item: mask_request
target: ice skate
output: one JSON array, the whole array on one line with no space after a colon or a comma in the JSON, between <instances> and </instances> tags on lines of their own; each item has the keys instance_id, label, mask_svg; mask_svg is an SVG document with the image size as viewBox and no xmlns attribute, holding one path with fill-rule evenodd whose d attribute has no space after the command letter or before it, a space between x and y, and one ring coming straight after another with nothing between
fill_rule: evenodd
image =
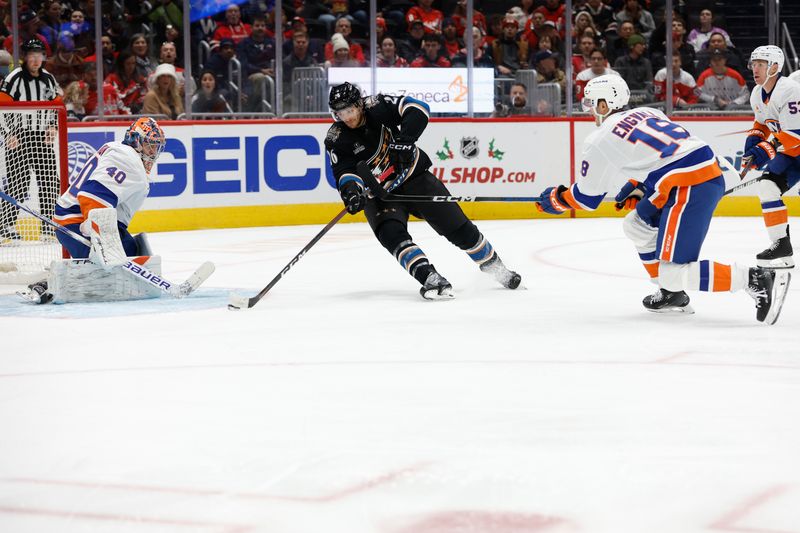
<instances>
[{"instance_id":1,"label":"ice skate","mask_svg":"<svg viewBox=\"0 0 800 533\"><path fill-rule=\"evenodd\" d=\"M31 284L26 288L16 292L16 294L29 303L38 304L44 304L48 303L53 299L53 295L47 292L48 286L46 281L41 281Z\"/></svg>"},{"instance_id":2,"label":"ice skate","mask_svg":"<svg viewBox=\"0 0 800 533\"><path fill-rule=\"evenodd\" d=\"M480 270L493 276L500 284L509 289L516 289L520 286L521 280L521 276L517 273L508 269L496 253L493 258L480 266Z\"/></svg>"},{"instance_id":3,"label":"ice skate","mask_svg":"<svg viewBox=\"0 0 800 533\"><path fill-rule=\"evenodd\" d=\"M644 298L642 303L647 310L658 313L676 313L693 314L694 311L690 304L690 299L685 291L672 292L660 287L655 293Z\"/></svg>"},{"instance_id":4,"label":"ice skate","mask_svg":"<svg viewBox=\"0 0 800 533\"><path fill-rule=\"evenodd\" d=\"M790 240L789 232L787 227L787 235L773 242L771 246L757 255L757 266L767 268L793 268L794 266L792 246Z\"/></svg>"},{"instance_id":5,"label":"ice skate","mask_svg":"<svg viewBox=\"0 0 800 533\"><path fill-rule=\"evenodd\" d=\"M432 268L427 277L425 282L421 288L420 293L422 297L428 300L436 300L453 299L454 295L451 284L448 281Z\"/></svg>"},{"instance_id":6,"label":"ice skate","mask_svg":"<svg viewBox=\"0 0 800 533\"><path fill-rule=\"evenodd\" d=\"M777 321L790 283L791 275L787 270L780 270L766 269L759 267L749 269L749 279L746 291L755 300L757 313L756 317L758 321L771 325Z\"/></svg>"}]
</instances>

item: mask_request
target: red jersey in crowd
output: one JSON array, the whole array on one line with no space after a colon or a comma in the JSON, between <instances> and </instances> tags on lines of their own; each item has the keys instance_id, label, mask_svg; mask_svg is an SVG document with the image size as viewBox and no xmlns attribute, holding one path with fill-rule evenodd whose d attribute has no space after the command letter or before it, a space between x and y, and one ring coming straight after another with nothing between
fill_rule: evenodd
<instances>
[{"instance_id":1,"label":"red jersey in crowd","mask_svg":"<svg viewBox=\"0 0 800 533\"><path fill-rule=\"evenodd\" d=\"M225 23L219 23L213 35L212 39L218 42L225 38L231 39L237 45L243 40L251 35L252 31L250 24L240 23L232 26Z\"/></svg>"},{"instance_id":2,"label":"red jersey in crowd","mask_svg":"<svg viewBox=\"0 0 800 533\"><path fill-rule=\"evenodd\" d=\"M693 104L698 102L698 98L695 91L696 83L693 77L687 72L681 69L677 79L673 78L673 93L672 98L673 104L677 105L680 99L684 103ZM663 68L656 73L654 80L654 84L657 101L664 101L666 93L667 68Z\"/></svg>"},{"instance_id":3,"label":"red jersey in crowd","mask_svg":"<svg viewBox=\"0 0 800 533\"><path fill-rule=\"evenodd\" d=\"M419 6L415 6L410 8L406 14L406 21L409 28L413 21L418 20L422 22L426 33L440 33L442 30L442 24L445 17L441 11L435 9L425 10Z\"/></svg>"}]
</instances>

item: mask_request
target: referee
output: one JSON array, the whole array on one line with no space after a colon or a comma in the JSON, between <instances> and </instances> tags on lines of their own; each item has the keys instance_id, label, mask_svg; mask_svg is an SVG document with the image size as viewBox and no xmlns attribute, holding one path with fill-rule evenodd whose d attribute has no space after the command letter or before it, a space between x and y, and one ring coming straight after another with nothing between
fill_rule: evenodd
<instances>
[{"instance_id":1,"label":"referee","mask_svg":"<svg viewBox=\"0 0 800 533\"><path fill-rule=\"evenodd\" d=\"M52 219L56 200L60 192L60 178L58 174L54 142L57 134L56 128L57 120L52 110L9 113L0 118L0 122L6 153L6 184L0 184L8 195L22 202L30 195L31 178L35 176L39 193L39 209L44 216ZM42 41L35 38L27 41L21 47L23 58L21 65L9 73L0 85L0 91L15 101L52 101L62 92L54 77L41 67L45 59L46 49ZM15 239L22 238L14 229L14 206L6 202L1 202L0 221L0 237ZM45 235L54 236L48 225L43 231Z\"/></svg>"}]
</instances>

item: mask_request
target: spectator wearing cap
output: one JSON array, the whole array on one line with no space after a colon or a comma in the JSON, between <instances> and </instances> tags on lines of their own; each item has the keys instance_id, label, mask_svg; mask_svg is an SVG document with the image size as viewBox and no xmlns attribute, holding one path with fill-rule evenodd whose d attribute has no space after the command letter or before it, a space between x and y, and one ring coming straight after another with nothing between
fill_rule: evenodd
<instances>
[{"instance_id":1,"label":"spectator wearing cap","mask_svg":"<svg viewBox=\"0 0 800 533\"><path fill-rule=\"evenodd\" d=\"M565 7L561 0L545 0L545 3L534 11L542 13L547 21L553 22L553 25L561 39L565 38Z\"/></svg>"},{"instance_id":2,"label":"spectator wearing cap","mask_svg":"<svg viewBox=\"0 0 800 533\"><path fill-rule=\"evenodd\" d=\"M652 66L649 60L644 56L646 48L646 43L644 37L639 34L634 34L628 40L628 54L618 58L614 63L614 67L625 80L631 90L645 90L653 79Z\"/></svg>"},{"instance_id":3,"label":"spectator wearing cap","mask_svg":"<svg viewBox=\"0 0 800 533\"><path fill-rule=\"evenodd\" d=\"M116 91L119 95L125 108L129 109L131 113L136 114L140 112L146 92L146 79L138 72L136 58L130 50L124 50L118 54L113 71L106 77L105 82L109 83Z\"/></svg>"},{"instance_id":4,"label":"spectator wearing cap","mask_svg":"<svg viewBox=\"0 0 800 533\"><path fill-rule=\"evenodd\" d=\"M697 70L701 72L710 67L710 56L717 50L719 50L726 55L726 62L728 67L732 68L743 75L745 72L745 64L738 50L732 47L729 47L722 33L714 32L710 37L707 43L707 47L697 54Z\"/></svg>"},{"instance_id":5,"label":"spectator wearing cap","mask_svg":"<svg viewBox=\"0 0 800 533\"><path fill-rule=\"evenodd\" d=\"M46 61L46 70L52 74L61 87L65 87L69 84L81 79L84 70L83 63L83 59L74 52L75 47L72 34L65 31L60 34L57 42L55 54Z\"/></svg>"},{"instance_id":6,"label":"spectator wearing cap","mask_svg":"<svg viewBox=\"0 0 800 533\"><path fill-rule=\"evenodd\" d=\"M274 77L275 45L274 40L266 36L266 18L260 14L253 18L251 35L240 42L237 48L237 56L240 61L243 75L247 81L247 111L261 112L261 105L267 84L267 77ZM296 25L292 27L293 34L301 31Z\"/></svg>"},{"instance_id":7,"label":"spectator wearing cap","mask_svg":"<svg viewBox=\"0 0 800 533\"><path fill-rule=\"evenodd\" d=\"M675 107L684 108L697 103L698 99L696 93L696 81L689 73L681 68L681 56L679 51L675 50L672 57L671 74L673 78L673 87L672 102ZM655 73L654 81L655 99L658 101L666 101L667 68L665 67Z\"/></svg>"},{"instance_id":8,"label":"spectator wearing cap","mask_svg":"<svg viewBox=\"0 0 800 533\"><path fill-rule=\"evenodd\" d=\"M697 80L697 85L700 102L712 104L718 109L749 109L749 101L750 93L744 79L740 73L727 66L727 54L716 48L710 55L710 67L701 72Z\"/></svg>"},{"instance_id":9,"label":"spectator wearing cap","mask_svg":"<svg viewBox=\"0 0 800 533\"><path fill-rule=\"evenodd\" d=\"M561 52L562 40L554 22L549 20L545 20L541 29L539 37L540 41L544 38L550 38L550 46L553 51L557 52ZM541 50L541 42L539 47Z\"/></svg>"},{"instance_id":10,"label":"spectator wearing cap","mask_svg":"<svg viewBox=\"0 0 800 533\"><path fill-rule=\"evenodd\" d=\"M491 55L487 50L483 33L478 27L473 27L473 67L482 68L495 68L493 59ZM467 67L468 57L466 48L464 48L454 58L452 62L452 66Z\"/></svg>"},{"instance_id":11,"label":"spectator wearing cap","mask_svg":"<svg viewBox=\"0 0 800 533\"><path fill-rule=\"evenodd\" d=\"M130 48L136 59L136 66L139 73L146 80L155 70L157 64L153 57L151 57L147 38L141 33L136 33L131 38Z\"/></svg>"},{"instance_id":12,"label":"spectator wearing cap","mask_svg":"<svg viewBox=\"0 0 800 533\"><path fill-rule=\"evenodd\" d=\"M700 22L700 26L691 30L687 38L687 42L694 47L696 54L705 48L705 46L712 34L719 33L723 36L727 45L732 48L733 44L729 35L726 31L713 25L714 16L710 9L702 9L699 16Z\"/></svg>"},{"instance_id":13,"label":"spectator wearing cap","mask_svg":"<svg viewBox=\"0 0 800 533\"><path fill-rule=\"evenodd\" d=\"M352 24L349 19L342 17L336 21L335 30L334 35L339 34L347 43L351 59L355 62L356 66L364 66L366 62L363 50L360 44L352 42L351 38L352 30ZM333 61L334 57L334 44L332 38L325 46L324 52L326 61Z\"/></svg>"},{"instance_id":14,"label":"spectator wearing cap","mask_svg":"<svg viewBox=\"0 0 800 533\"><path fill-rule=\"evenodd\" d=\"M389 68L403 68L409 66L408 62L402 57L397 54L397 46L394 38L386 34L380 42L380 51L376 57L376 63L378 67Z\"/></svg>"},{"instance_id":15,"label":"spectator wearing cap","mask_svg":"<svg viewBox=\"0 0 800 533\"><path fill-rule=\"evenodd\" d=\"M213 50L204 67L215 73L217 87L227 101L233 101L237 95L228 78L230 61L235 57L235 44L233 40L229 38L222 38L217 49Z\"/></svg>"},{"instance_id":16,"label":"spectator wearing cap","mask_svg":"<svg viewBox=\"0 0 800 533\"><path fill-rule=\"evenodd\" d=\"M422 45L422 39L425 34L424 26L421 20L415 20L410 25L407 37L401 40L399 38L396 42L399 48L400 55L406 59L410 63L419 56L423 54Z\"/></svg>"},{"instance_id":17,"label":"spectator wearing cap","mask_svg":"<svg viewBox=\"0 0 800 533\"><path fill-rule=\"evenodd\" d=\"M338 33L334 33L331 39L333 54L333 59L325 61L324 68L335 67L356 67L361 66L357 61L351 57L350 50L350 45L344 37Z\"/></svg>"},{"instance_id":18,"label":"spectator wearing cap","mask_svg":"<svg viewBox=\"0 0 800 533\"><path fill-rule=\"evenodd\" d=\"M291 53L293 42L291 37L296 31L308 35L309 43L309 52L317 58L323 57L324 53L325 41L321 39L311 37L308 30L308 26L305 19L296 15L291 21L290 31L286 32L283 43L283 53L284 57ZM253 20L253 31L255 31L255 17ZM236 55L242 55L240 53Z\"/></svg>"},{"instance_id":19,"label":"spectator wearing cap","mask_svg":"<svg viewBox=\"0 0 800 533\"><path fill-rule=\"evenodd\" d=\"M619 75L619 73L607 66L607 59L606 52L601 48L595 48L590 55L590 66L579 72L575 81L576 95L576 99L579 103L583 98L584 88L591 79L603 75Z\"/></svg>"},{"instance_id":20,"label":"spectator wearing cap","mask_svg":"<svg viewBox=\"0 0 800 533\"><path fill-rule=\"evenodd\" d=\"M445 18L443 24L443 30L442 34L443 40L443 49L445 54L450 60L458 54L460 49L464 47L464 43L458 38L456 25L452 18Z\"/></svg>"},{"instance_id":21,"label":"spectator wearing cap","mask_svg":"<svg viewBox=\"0 0 800 533\"><path fill-rule=\"evenodd\" d=\"M628 39L635 34L635 28L632 22L627 21L620 24L614 22L610 23L606 31L607 39L606 50L609 63L613 65L618 58L625 56L628 52ZM611 29L615 30L615 33L611 34Z\"/></svg>"},{"instance_id":22,"label":"spectator wearing cap","mask_svg":"<svg viewBox=\"0 0 800 533\"><path fill-rule=\"evenodd\" d=\"M595 25L600 32L604 32L610 23L614 21L614 12L612 8L601 0L588 0L584 5L579 8L578 12L586 12L590 14L593 20Z\"/></svg>"},{"instance_id":23,"label":"spectator wearing cap","mask_svg":"<svg viewBox=\"0 0 800 533\"><path fill-rule=\"evenodd\" d=\"M464 40L464 33L467 27L467 0L457 0L457 2L451 17L456 25L457 34L460 39ZM478 10L473 8L473 26L478 27L485 37L489 31L486 18L484 14ZM500 16L501 20L503 18L501 14Z\"/></svg>"},{"instance_id":24,"label":"spectator wearing cap","mask_svg":"<svg viewBox=\"0 0 800 533\"><path fill-rule=\"evenodd\" d=\"M519 29L518 22L514 19L506 18L503 22L503 35L492 43L492 52L494 63L499 73L506 76L513 75L518 69L527 69L528 65L528 57L529 53L527 41L518 37Z\"/></svg>"},{"instance_id":25,"label":"spectator wearing cap","mask_svg":"<svg viewBox=\"0 0 800 533\"><path fill-rule=\"evenodd\" d=\"M426 33L422 40L423 54L410 63L411 68L446 68L451 66L450 60L443 55L441 49L442 49L441 38L438 34L432 33Z\"/></svg>"},{"instance_id":26,"label":"spectator wearing cap","mask_svg":"<svg viewBox=\"0 0 800 533\"><path fill-rule=\"evenodd\" d=\"M156 69L154 74L155 78L155 84L147 93L144 98L144 104L142 110L142 114L153 115L165 115L174 120L184 112L183 100L180 96L177 84L177 77L175 67L168 63L161 63Z\"/></svg>"},{"instance_id":27,"label":"spectator wearing cap","mask_svg":"<svg viewBox=\"0 0 800 533\"><path fill-rule=\"evenodd\" d=\"M559 68L558 61L558 55L551 51L547 50L541 50L534 55L533 60L534 67L537 71L537 75L536 79L538 84L549 83L557 83L561 88L562 96L566 90L566 76L563 70Z\"/></svg>"},{"instance_id":28,"label":"spectator wearing cap","mask_svg":"<svg viewBox=\"0 0 800 533\"><path fill-rule=\"evenodd\" d=\"M652 14L641 6L638 0L625 0L624 8L616 13L615 19L618 24L628 21L632 22L637 32L643 36L647 41L655 29L655 23Z\"/></svg>"},{"instance_id":29,"label":"spectator wearing cap","mask_svg":"<svg viewBox=\"0 0 800 533\"><path fill-rule=\"evenodd\" d=\"M250 25L242 22L241 17L241 12L239 6L235 4L229 4L225 11L225 22L218 23L217 27L212 38L215 41L221 42L225 38L230 39L237 45L252 33L252 29Z\"/></svg>"},{"instance_id":30,"label":"spectator wearing cap","mask_svg":"<svg viewBox=\"0 0 800 533\"><path fill-rule=\"evenodd\" d=\"M412 7L407 11L405 19L408 25L417 20L422 22L426 34L431 33L441 34L442 24L444 17L442 12L432 7L433 0L417 0L417 5Z\"/></svg>"},{"instance_id":31,"label":"spectator wearing cap","mask_svg":"<svg viewBox=\"0 0 800 533\"><path fill-rule=\"evenodd\" d=\"M19 35L18 44L21 48L22 44L32 39L38 39L44 44L45 50L45 54L48 58L52 54L52 51L47 41L46 37L37 32L40 24L40 20L35 11L28 9L21 12L19 16ZM13 55L13 35L8 35L3 42L3 48Z\"/></svg>"},{"instance_id":32,"label":"spectator wearing cap","mask_svg":"<svg viewBox=\"0 0 800 533\"><path fill-rule=\"evenodd\" d=\"M163 42L160 48L159 61L159 65L164 64L169 64L173 66L175 70L177 85L179 93L182 97L185 93L186 80L184 68L177 66L177 51L173 42ZM155 72L148 77L148 87L153 87L156 82L156 74ZM189 82L190 94L195 93L196 85L194 80L190 78ZM157 66L156 71L159 70Z\"/></svg>"}]
</instances>

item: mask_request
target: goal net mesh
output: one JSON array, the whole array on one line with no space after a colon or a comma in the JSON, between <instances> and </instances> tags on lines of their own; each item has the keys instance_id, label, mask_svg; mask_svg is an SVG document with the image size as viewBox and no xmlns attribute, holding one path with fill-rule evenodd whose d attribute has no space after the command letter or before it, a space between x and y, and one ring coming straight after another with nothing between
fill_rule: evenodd
<instances>
[{"instance_id":1,"label":"goal net mesh","mask_svg":"<svg viewBox=\"0 0 800 533\"><path fill-rule=\"evenodd\" d=\"M67 170L63 166L62 152L66 151L65 138L63 107L37 101L36 105L50 107L43 109L23 107L18 104L0 104L0 189L9 196L47 218L52 219L56 201L66 184ZM27 283L43 276L52 261L62 257L62 249L55 236L54 229L28 213L0 198L0 283Z\"/></svg>"}]
</instances>

